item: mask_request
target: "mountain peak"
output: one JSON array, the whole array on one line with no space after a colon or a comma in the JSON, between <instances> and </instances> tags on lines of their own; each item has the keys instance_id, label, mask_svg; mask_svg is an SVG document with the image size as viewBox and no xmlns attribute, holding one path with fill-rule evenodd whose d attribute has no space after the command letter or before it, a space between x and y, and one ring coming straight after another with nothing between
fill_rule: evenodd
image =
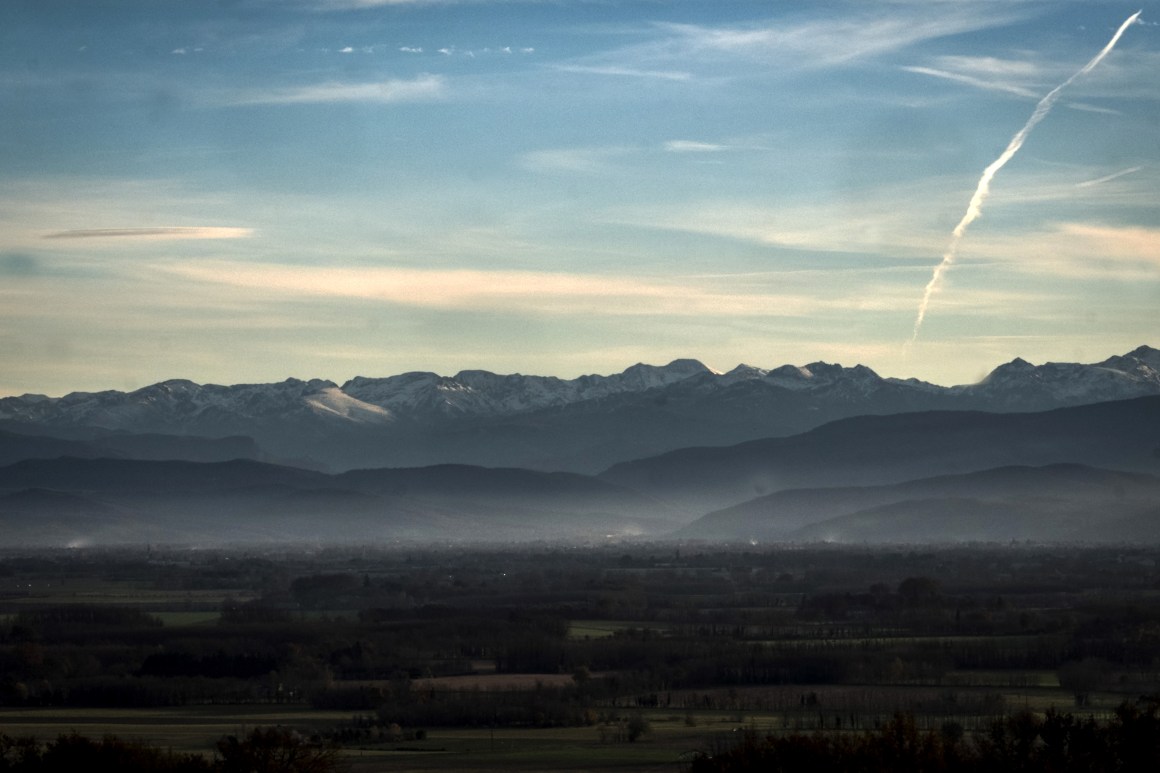
<instances>
[{"instance_id":1,"label":"mountain peak","mask_svg":"<svg viewBox=\"0 0 1160 773\"><path fill-rule=\"evenodd\" d=\"M1154 348L1143 344L1120 358L1112 358L1112 360L1120 361L1125 360L1135 360L1157 370L1160 370L1160 350Z\"/></svg>"},{"instance_id":2,"label":"mountain peak","mask_svg":"<svg viewBox=\"0 0 1160 773\"><path fill-rule=\"evenodd\" d=\"M723 375L730 380L734 380L752 378L762 378L768 375L769 371L743 363L741 363Z\"/></svg>"},{"instance_id":3,"label":"mountain peak","mask_svg":"<svg viewBox=\"0 0 1160 773\"><path fill-rule=\"evenodd\" d=\"M281 384L289 388L301 388L313 391L320 391L332 388L337 387L337 384L327 379L312 379L305 381L295 378L288 378Z\"/></svg>"},{"instance_id":4,"label":"mountain peak","mask_svg":"<svg viewBox=\"0 0 1160 773\"><path fill-rule=\"evenodd\" d=\"M716 374L716 371L709 368L698 360L690 358L680 358L672 361L660 369L675 374L683 374L696 375L702 373L707 373Z\"/></svg>"},{"instance_id":5,"label":"mountain peak","mask_svg":"<svg viewBox=\"0 0 1160 773\"><path fill-rule=\"evenodd\" d=\"M998 378L1005 378L1016 377L1032 373L1036 370L1036 366L1019 357L1014 358L1014 359L995 368L981 383L988 383Z\"/></svg>"},{"instance_id":6,"label":"mountain peak","mask_svg":"<svg viewBox=\"0 0 1160 773\"><path fill-rule=\"evenodd\" d=\"M676 359L666 365L660 366L638 363L628 368L619 375L622 380L628 380L647 387L668 385L698 375L715 373L696 359Z\"/></svg>"},{"instance_id":7,"label":"mountain peak","mask_svg":"<svg viewBox=\"0 0 1160 773\"><path fill-rule=\"evenodd\" d=\"M878 379L877 373L868 367L860 364L847 368L837 363L832 364L820 361L808 364L802 369L808 376L806 377L833 379L848 376L863 380L869 378Z\"/></svg>"},{"instance_id":8,"label":"mountain peak","mask_svg":"<svg viewBox=\"0 0 1160 773\"><path fill-rule=\"evenodd\" d=\"M197 388L202 386L191 380L178 378L168 379L153 385L153 387L162 387L171 390Z\"/></svg>"}]
</instances>

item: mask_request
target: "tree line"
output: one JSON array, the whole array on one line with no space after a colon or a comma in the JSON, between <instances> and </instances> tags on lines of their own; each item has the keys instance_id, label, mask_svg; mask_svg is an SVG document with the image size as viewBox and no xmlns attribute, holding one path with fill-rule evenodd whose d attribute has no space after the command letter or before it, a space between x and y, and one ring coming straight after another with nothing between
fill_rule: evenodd
<instances>
[{"instance_id":1,"label":"tree line","mask_svg":"<svg viewBox=\"0 0 1160 773\"><path fill-rule=\"evenodd\" d=\"M851 734L814 734L761 735L752 729L743 733L741 740L698 751L689 765L689 773L798 773L809 770L884 773L1125 773L1160 769L1160 702L1155 696L1120 705L1111 721L1103 723L1050 709L1043 717L1025 711L993 722L986 732L967 736L954 721L944 723L938 730L920 731L912 715L898 714L877 731Z\"/></svg>"}]
</instances>

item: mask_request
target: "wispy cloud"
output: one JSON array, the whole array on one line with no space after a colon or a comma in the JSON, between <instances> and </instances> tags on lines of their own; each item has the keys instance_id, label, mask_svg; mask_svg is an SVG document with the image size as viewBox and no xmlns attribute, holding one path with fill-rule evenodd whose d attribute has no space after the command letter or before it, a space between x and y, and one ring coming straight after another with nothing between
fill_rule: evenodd
<instances>
[{"instance_id":1,"label":"wispy cloud","mask_svg":"<svg viewBox=\"0 0 1160 773\"><path fill-rule=\"evenodd\" d=\"M397 103L439 99L445 95L445 80L442 76L427 74L410 80L396 79L368 82L332 82L296 87L244 93L229 101L236 105L336 103L344 102Z\"/></svg>"},{"instance_id":2,"label":"wispy cloud","mask_svg":"<svg viewBox=\"0 0 1160 773\"><path fill-rule=\"evenodd\" d=\"M1124 226L1081 220L1046 222L1040 227L1016 233L980 232L973 238L969 257L964 258L965 269L985 267L986 274L992 278L1002 275L1034 278L1038 282L1086 283L1095 282L1128 283L1138 288L1160 285L1160 229L1148 227Z\"/></svg>"},{"instance_id":3,"label":"wispy cloud","mask_svg":"<svg viewBox=\"0 0 1160 773\"><path fill-rule=\"evenodd\" d=\"M1111 108L1078 102L1067 102L1064 107L1076 110L1108 115L1122 115L1121 111Z\"/></svg>"},{"instance_id":4,"label":"wispy cloud","mask_svg":"<svg viewBox=\"0 0 1160 773\"><path fill-rule=\"evenodd\" d=\"M1041 96L1033 89L1011 83L986 79L973 75L921 66L905 66L900 69L909 72L936 77L960 83L981 89L1008 93L1027 98L1037 98Z\"/></svg>"},{"instance_id":5,"label":"wispy cloud","mask_svg":"<svg viewBox=\"0 0 1160 773\"><path fill-rule=\"evenodd\" d=\"M509 270L326 267L241 263L226 261L200 261L195 263L163 266L159 270L188 280L230 286L270 296L359 299L434 310L477 310L554 315L579 313L615 316L659 315L728 317L757 316L805 317L826 309L898 310L905 307L909 299L901 292L891 299L883 293L842 293L831 288L825 293L780 291L761 286L750 278L646 277Z\"/></svg>"},{"instance_id":6,"label":"wispy cloud","mask_svg":"<svg viewBox=\"0 0 1160 773\"><path fill-rule=\"evenodd\" d=\"M725 151L729 149L729 146L719 144L687 140L672 140L664 143L664 149L669 152L680 153L708 153Z\"/></svg>"},{"instance_id":7,"label":"wispy cloud","mask_svg":"<svg viewBox=\"0 0 1160 773\"><path fill-rule=\"evenodd\" d=\"M1044 84L1062 77L1059 73L1066 68L1049 66L1025 60L1014 60L983 56L976 57L947 55L936 58L931 66L901 66L902 71L944 79L982 90L1013 94L1023 98L1039 100L1048 89ZM1120 114L1116 109L1080 102L1070 101L1064 104L1071 109L1108 114Z\"/></svg>"},{"instance_id":8,"label":"wispy cloud","mask_svg":"<svg viewBox=\"0 0 1160 773\"><path fill-rule=\"evenodd\" d=\"M542 172L563 172L589 174L601 174L613 171L614 167L609 161L628 152L626 148L612 147L604 148L570 148L548 149L530 152L523 155L520 160L521 166L529 171Z\"/></svg>"},{"instance_id":9,"label":"wispy cloud","mask_svg":"<svg viewBox=\"0 0 1160 773\"><path fill-rule=\"evenodd\" d=\"M329 11L337 11L367 9L391 6L406 6L447 5L480 2L480 0L303 0L306 4L318 10Z\"/></svg>"},{"instance_id":10,"label":"wispy cloud","mask_svg":"<svg viewBox=\"0 0 1160 773\"><path fill-rule=\"evenodd\" d=\"M781 78L806 71L836 68L890 55L926 41L1003 25L1024 17L1028 11L1011 6L990 7L984 12L972 4L940 3L928 8L926 4L889 5L888 10L866 4L851 11L815 13L810 12L770 14L772 18L749 24L719 25L661 22L633 31L639 42L554 64L555 69L571 73L688 82L703 81L717 83L751 76Z\"/></svg>"},{"instance_id":11,"label":"wispy cloud","mask_svg":"<svg viewBox=\"0 0 1160 773\"><path fill-rule=\"evenodd\" d=\"M1009 8L997 13L980 13L975 9L940 3L937 9L911 8L912 13L898 13L894 7L889 14L863 13L836 19L829 15L824 18L811 17L758 26L740 27L715 27L686 24L658 25L670 37L661 44L670 55L691 57L740 56L762 60L778 59L803 67L835 66L900 50L920 42L1006 24L1019 15Z\"/></svg>"},{"instance_id":12,"label":"wispy cloud","mask_svg":"<svg viewBox=\"0 0 1160 773\"><path fill-rule=\"evenodd\" d=\"M938 68L954 72L970 74L982 78L993 80L997 79L1009 82L1016 81L1024 84L1037 81L1045 77L1044 67L1028 59L1007 59L991 56L942 55L933 60ZM1051 73L1051 78L1056 75Z\"/></svg>"},{"instance_id":13,"label":"wispy cloud","mask_svg":"<svg viewBox=\"0 0 1160 773\"><path fill-rule=\"evenodd\" d=\"M1084 181L1076 184L1076 188L1085 188L1103 184L1140 171L1145 168L1142 166L1135 166L1130 168L1125 169L1093 179Z\"/></svg>"},{"instance_id":14,"label":"wispy cloud","mask_svg":"<svg viewBox=\"0 0 1160 773\"><path fill-rule=\"evenodd\" d=\"M810 252L859 252L891 259L926 256L940 247L939 214L945 194L934 185L902 190L885 187L856 204L838 208L832 203L781 205L736 199L711 199L691 201L677 206L627 208L608 214L607 221L615 224L696 234ZM925 195L930 202L929 212L917 212L907 202Z\"/></svg>"},{"instance_id":15,"label":"wispy cloud","mask_svg":"<svg viewBox=\"0 0 1160 773\"><path fill-rule=\"evenodd\" d=\"M678 70L644 69L613 65L555 65L553 69L570 73L666 80L673 81L687 81L692 79L692 75L689 71Z\"/></svg>"},{"instance_id":16,"label":"wispy cloud","mask_svg":"<svg viewBox=\"0 0 1160 773\"><path fill-rule=\"evenodd\" d=\"M206 240L247 238L254 235L254 229L242 227L202 226L191 226L187 227L152 227L130 228L88 229L74 229L45 234L44 239L138 239L161 240Z\"/></svg>"},{"instance_id":17,"label":"wispy cloud","mask_svg":"<svg viewBox=\"0 0 1160 773\"><path fill-rule=\"evenodd\" d=\"M942 56L934 59L930 66L913 65L901 67L902 71L953 81L972 87L1036 99L1043 95L1041 89L1036 88L1044 79L1043 67L1024 59L1003 59L992 57Z\"/></svg>"},{"instance_id":18,"label":"wispy cloud","mask_svg":"<svg viewBox=\"0 0 1160 773\"><path fill-rule=\"evenodd\" d=\"M1057 225L1058 233L1070 240L1078 240L1082 243L1081 250L1086 248L1088 254L1104 259L1136 261L1160 267L1160 228L1114 226L1077 222L1070 222Z\"/></svg>"},{"instance_id":19,"label":"wispy cloud","mask_svg":"<svg viewBox=\"0 0 1160 773\"><path fill-rule=\"evenodd\" d=\"M661 204L641 203L602 210L593 208L592 220L619 226L686 233L803 252L856 253L891 262L927 257L945 249L946 229L953 226L963 202L960 180L956 176L932 175L926 179L871 184L840 200L821 195L812 200L788 199L771 192L768 197L708 196ZM1109 173L1108 167L1040 162L1022 165L994 195L1002 214L972 236L968 251L971 259L1018 261L1032 249L1098 264L1102 252L1098 242L1064 238L1054 223L1092 221L1120 222L1126 209L1152 206L1157 183L1156 169L1147 164ZM746 139L727 147L753 147Z\"/></svg>"},{"instance_id":20,"label":"wispy cloud","mask_svg":"<svg viewBox=\"0 0 1160 773\"><path fill-rule=\"evenodd\" d=\"M450 57L462 57L474 60L477 56L498 56L507 57L515 54L528 55L535 53L535 48L526 46L514 48L510 45L495 47L484 47L480 49L461 49L453 45L437 48L437 53ZM422 53L422 49L408 48L399 49L408 53Z\"/></svg>"}]
</instances>

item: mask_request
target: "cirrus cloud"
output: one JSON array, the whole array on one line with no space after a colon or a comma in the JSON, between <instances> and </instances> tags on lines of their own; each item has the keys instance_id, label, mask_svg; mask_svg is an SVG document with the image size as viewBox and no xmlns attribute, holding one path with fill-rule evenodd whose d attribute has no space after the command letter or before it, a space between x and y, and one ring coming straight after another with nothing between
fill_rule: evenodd
<instances>
[{"instance_id":1,"label":"cirrus cloud","mask_svg":"<svg viewBox=\"0 0 1160 773\"><path fill-rule=\"evenodd\" d=\"M326 267L274 264L255 264L224 260L210 260L184 264L169 264L157 267L160 272L194 282L229 286L270 297L335 298L383 302L416 308L555 315L597 313L610 316L664 315L669 316L734 317L742 316L807 317L822 308L842 309L907 303L908 296L886 302L882 293L875 294L876 300L830 293L824 297L808 292L795 292L757 286L753 277L645 277L518 270L432 269L404 267Z\"/></svg>"},{"instance_id":2,"label":"cirrus cloud","mask_svg":"<svg viewBox=\"0 0 1160 773\"><path fill-rule=\"evenodd\" d=\"M335 81L297 87L244 93L230 100L231 104L237 105L338 103L343 102L359 102L384 104L439 99L445 94L445 79L438 75L425 74L409 80L401 79L388 79L370 82L343 82Z\"/></svg>"},{"instance_id":3,"label":"cirrus cloud","mask_svg":"<svg viewBox=\"0 0 1160 773\"><path fill-rule=\"evenodd\" d=\"M45 234L44 239L141 239L164 240L202 240L247 238L254 235L254 229L241 227L203 226L183 226L181 227L148 227L92 229L73 229Z\"/></svg>"},{"instance_id":4,"label":"cirrus cloud","mask_svg":"<svg viewBox=\"0 0 1160 773\"><path fill-rule=\"evenodd\" d=\"M672 140L664 143L664 149L669 152L680 153L689 153L718 152L728 150L728 146L714 143L686 140Z\"/></svg>"}]
</instances>

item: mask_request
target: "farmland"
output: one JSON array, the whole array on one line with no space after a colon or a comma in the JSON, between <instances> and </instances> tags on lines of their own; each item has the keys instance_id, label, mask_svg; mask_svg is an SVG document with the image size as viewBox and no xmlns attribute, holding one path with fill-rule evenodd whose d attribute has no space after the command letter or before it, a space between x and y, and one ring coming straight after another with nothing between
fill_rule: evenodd
<instances>
[{"instance_id":1,"label":"farmland","mask_svg":"<svg viewBox=\"0 0 1160 773\"><path fill-rule=\"evenodd\" d=\"M286 728L312 743L337 748L337 759L352 770L679 769L742 738L790 736L860 737L880 731L905 714L919 731L982 739L998 722L1063 713L1105 724L1160 688L1160 551L1152 548L989 545L922 548L744 547L630 543L576 548L545 545L512 549L394 545L361 549L201 550L159 548L13 552L0 557L0 734L48 743L62 735L112 736L212 760L221 739L265 728Z\"/></svg>"}]
</instances>

